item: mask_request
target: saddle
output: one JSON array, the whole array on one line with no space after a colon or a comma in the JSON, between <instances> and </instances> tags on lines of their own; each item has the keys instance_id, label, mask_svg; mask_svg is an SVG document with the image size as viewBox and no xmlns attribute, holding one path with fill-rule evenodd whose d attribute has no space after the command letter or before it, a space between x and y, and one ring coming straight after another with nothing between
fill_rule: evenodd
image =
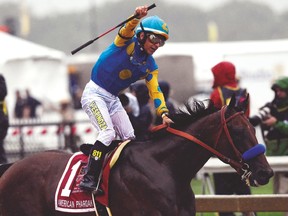
<instances>
[{"instance_id":1,"label":"saddle","mask_svg":"<svg viewBox=\"0 0 288 216\"><path fill-rule=\"evenodd\" d=\"M110 210L108 206L109 182L110 170L116 162L122 150L130 141L130 140L123 142L117 141L113 141L110 146L109 152L106 157L104 162L100 186L104 193L96 196L92 193L88 193L80 188L79 185L85 173L86 166L92 145L93 144L82 144L80 147L81 152L74 153L68 162L64 172L58 184L55 196L55 210L63 212L78 213L91 212L95 211L97 216L107 216L111 215Z\"/></svg>"}]
</instances>

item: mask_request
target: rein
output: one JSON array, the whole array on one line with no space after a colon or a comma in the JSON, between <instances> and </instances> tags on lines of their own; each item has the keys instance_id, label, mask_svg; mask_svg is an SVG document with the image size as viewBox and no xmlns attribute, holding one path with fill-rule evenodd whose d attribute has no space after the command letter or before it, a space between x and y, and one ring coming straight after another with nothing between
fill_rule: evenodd
<instances>
[{"instance_id":1,"label":"rein","mask_svg":"<svg viewBox=\"0 0 288 216\"><path fill-rule=\"evenodd\" d=\"M247 185L248 184L247 180L251 174L251 172L247 170L249 168L248 164L244 163L243 160L242 156L238 149L236 148L229 131L227 125L228 122L237 116L243 114L243 112L238 112L229 117L230 118L225 119L225 111L227 108L227 106L223 106L221 110L221 127L219 132L217 138L215 146L216 147L219 141L220 137L223 132L224 131L227 138L229 142L232 147L235 154L237 158L237 161L232 159L225 156L215 149L200 140L194 136L182 131L172 128L171 127L166 125L161 125L157 126L152 130L155 131L166 128L167 131L175 135L182 137L191 141L201 146L219 158L225 163L227 163L231 165L237 172L241 176L242 180L246 180Z\"/></svg>"}]
</instances>

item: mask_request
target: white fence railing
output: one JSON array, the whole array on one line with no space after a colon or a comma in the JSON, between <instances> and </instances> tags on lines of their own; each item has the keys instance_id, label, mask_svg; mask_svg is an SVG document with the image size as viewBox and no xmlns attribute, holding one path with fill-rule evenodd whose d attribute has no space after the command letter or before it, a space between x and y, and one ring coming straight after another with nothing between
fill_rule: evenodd
<instances>
[{"instance_id":1,"label":"white fence railing","mask_svg":"<svg viewBox=\"0 0 288 216\"><path fill-rule=\"evenodd\" d=\"M279 194L235 195L214 195L214 188L211 179L211 174L216 173L235 172L235 170L228 165L224 163L217 158L210 158L208 162L204 166L198 173L198 177L202 180L202 195L196 195L196 211L199 212L288 212L288 194ZM268 156L267 160L274 172L288 172L288 156ZM209 191L209 194L205 193Z\"/></svg>"},{"instance_id":2,"label":"white fence railing","mask_svg":"<svg viewBox=\"0 0 288 216\"><path fill-rule=\"evenodd\" d=\"M272 195L265 194L261 195L196 195L196 211L199 212L288 212L288 194L274 194Z\"/></svg>"}]
</instances>

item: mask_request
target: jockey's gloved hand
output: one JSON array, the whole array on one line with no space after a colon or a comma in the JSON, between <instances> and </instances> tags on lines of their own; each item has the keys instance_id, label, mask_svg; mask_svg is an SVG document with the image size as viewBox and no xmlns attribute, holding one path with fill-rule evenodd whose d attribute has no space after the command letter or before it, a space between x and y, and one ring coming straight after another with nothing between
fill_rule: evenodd
<instances>
[{"instance_id":1,"label":"jockey's gloved hand","mask_svg":"<svg viewBox=\"0 0 288 216\"><path fill-rule=\"evenodd\" d=\"M162 123L168 126L172 123L175 123L169 118L168 113L163 113L161 116L163 120Z\"/></svg>"}]
</instances>

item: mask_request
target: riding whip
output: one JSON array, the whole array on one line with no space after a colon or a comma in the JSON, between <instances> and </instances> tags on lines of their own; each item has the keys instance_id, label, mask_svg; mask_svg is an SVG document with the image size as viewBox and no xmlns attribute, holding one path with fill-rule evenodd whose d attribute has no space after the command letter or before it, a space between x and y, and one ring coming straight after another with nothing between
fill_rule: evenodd
<instances>
[{"instance_id":1,"label":"riding whip","mask_svg":"<svg viewBox=\"0 0 288 216\"><path fill-rule=\"evenodd\" d=\"M91 44L95 41L107 34L119 27L126 23L135 18L137 18L138 14L136 14L122 22L116 26L107 31L95 38L91 40L90 40L84 44L77 48L72 51L71 52L72 56L73 55L87 46ZM156 7L155 3L154 3L148 7L148 11L149 10L153 8Z\"/></svg>"}]
</instances>

